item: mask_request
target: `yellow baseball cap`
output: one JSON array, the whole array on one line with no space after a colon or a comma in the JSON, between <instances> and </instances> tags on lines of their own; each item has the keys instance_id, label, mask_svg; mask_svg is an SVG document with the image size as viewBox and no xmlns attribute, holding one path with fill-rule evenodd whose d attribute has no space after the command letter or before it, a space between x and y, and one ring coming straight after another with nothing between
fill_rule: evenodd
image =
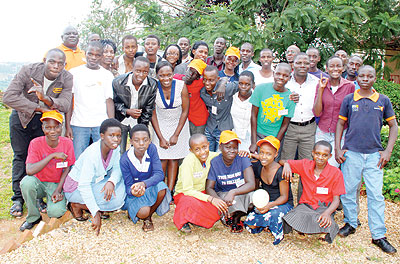
<instances>
[{"instance_id":1,"label":"yellow baseball cap","mask_svg":"<svg viewBox=\"0 0 400 264\"><path fill-rule=\"evenodd\" d=\"M228 56L234 56L238 58L240 61L240 50L236 47L232 46L230 47L226 50L225 56L227 57Z\"/></svg>"},{"instance_id":2,"label":"yellow baseball cap","mask_svg":"<svg viewBox=\"0 0 400 264\"><path fill-rule=\"evenodd\" d=\"M56 110L52 110L52 111L45 112L43 113L41 118L40 121L43 121L45 119L52 119L57 121L62 124L63 122L63 118L62 114L61 114L57 111Z\"/></svg>"},{"instance_id":3,"label":"yellow baseball cap","mask_svg":"<svg viewBox=\"0 0 400 264\"><path fill-rule=\"evenodd\" d=\"M203 60L199 59L194 59L189 63L188 67L194 68L201 76L203 74L204 70L207 66L207 65Z\"/></svg>"},{"instance_id":4,"label":"yellow baseball cap","mask_svg":"<svg viewBox=\"0 0 400 264\"><path fill-rule=\"evenodd\" d=\"M269 136L265 137L265 138L258 141L257 142L257 146L262 147L260 146L264 143L268 143L270 144L278 151L280 147L280 142L276 137L272 136Z\"/></svg>"},{"instance_id":5,"label":"yellow baseball cap","mask_svg":"<svg viewBox=\"0 0 400 264\"><path fill-rule=\"evenodd\" d=\"M237 140L241 145L241 142L236 133L232 131L228 130L224 130L226 131L222 131L220 135L219 144L226 144L234 140Z\"/></svg>"}]
</instances>

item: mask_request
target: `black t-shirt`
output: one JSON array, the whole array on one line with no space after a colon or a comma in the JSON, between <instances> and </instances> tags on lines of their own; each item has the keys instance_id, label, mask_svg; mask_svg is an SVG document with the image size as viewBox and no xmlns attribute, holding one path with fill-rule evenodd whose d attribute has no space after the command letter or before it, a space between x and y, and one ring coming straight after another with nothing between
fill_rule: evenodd
<instances>
[{"instance_id":1,"label":"black t-shirt","mask_svg":"<svg viewBox=\"0 0 400 264\"><path fill-rule=\"evenodd\" d=\"M255 163L253 163L253 169L255 174L255 178L260 180L261 182L261 188L267 191L270 197L270 202L274 201L278 198L280 197L279 183L284 180L282 176L283 167L280 167L276 172L274 176L273 180L271 184L268 184L263 181L261 177L261 173L262 167L261 163L259 161ZM287 202L293 206L293 195L291 189L291 185L289 182L289 195L288 200Z\"/></svg>"}]
</instances>

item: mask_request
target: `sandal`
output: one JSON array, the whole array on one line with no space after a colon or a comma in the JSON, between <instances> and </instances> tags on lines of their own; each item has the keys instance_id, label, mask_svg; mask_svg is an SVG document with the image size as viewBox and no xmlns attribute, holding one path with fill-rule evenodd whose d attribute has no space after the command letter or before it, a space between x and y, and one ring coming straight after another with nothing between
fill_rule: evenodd
<instances>
[{"instance_id":1,"label":"sandal","mask_svg":"<svg viewBox=\"0 0 400 264\"><path fill-rule=\"evenodd\" d=\"M18 201L14 201L12 207L10 209L10 215L17 218L21 218L23 214L23 210L22 203Z\"/></svg>"},{"instance_id":2,"label":"sandal","mask_svg":"<svg viewBox=\"0 0 400 264\"><path fill-rule=\"evenodd\" d=\"M234 233L239 233L243 232L243 225L240 223L236 224L232 224L231 228L231 232Z\"/></svg>"},{"instance_id":3,"label":"sandal","mask_svg":"<svg viewBox=\"0 0 400 264\"><path fill-rule=\"evenodd\" d=\"M154 231L154 226L151 220L145 219L147 220L144 220L143 226L142 228L144 232L147 232Z\"/></svg>"},{"instance_id":4,"label":"sandal","mask_svg":"<svg viewBox=\"0 0 400 264\"><path fill-rule=\"evenodd\" d=\"M83 211L81 209L81 214L80 216L76 216L75 212L74 214L74 209L72 207L71 203L68 203L67 206L68 209L76 220L81 222L89 220L88 219L88 217L84 217L83 215Z\"/></svg>"},{"instance_id":5,"label":"sandal","mask_svg":"<svg viewBox=\"0 0 400 264\"><path fill-rule=\"evenodd\" d=\"M226 226L227 227L231 227L233 223L233 221L232 217L230 217L226 219L224 218L226 217L223 217L219 220L221 220L222 224Z\"/></svg>"},{"instance_id":6,"label":"sandal","mask_svg":"<svg viewBox=\"0 0 400 264\"><path fill-rule=\"evenodd\" d=\"M101 212L101 214L100 218L104 220L107 219L111 218L110 217L110 214L107 212L108 213L104 212Z\"/></svg>"},{"instance_id":7,"label":"sandal","mask_svg":"<svg viewBox=\"0 0 400 264\"><path fill-rule=\"evenodd\" d=\"M44 213L43 214L47 213L47 204L42 200L44 199L37 199L37 208L39 209L40 213Z\"/></svg>"},{"instance_id":8,"label":"sandal","mask_svg":"<svg viewBox=\"0 0 400 264\"><path fill-rule=\"evenodd\" d=\"M333 241L332 240L329 233L327 234L322 234L321 237L318 238L318 239L321 243L322 244L332 244Z\"/></svg>"}]
</instances>

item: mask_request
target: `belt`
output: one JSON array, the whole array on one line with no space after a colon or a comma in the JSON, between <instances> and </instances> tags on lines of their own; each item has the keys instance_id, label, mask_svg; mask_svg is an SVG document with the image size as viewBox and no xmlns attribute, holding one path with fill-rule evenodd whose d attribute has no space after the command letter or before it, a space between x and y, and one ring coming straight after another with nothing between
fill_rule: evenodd
<instances>
[{"instance_id":1,"label":"belt","mask_svg":"<svg viewBox=\"0 0 400 264\"><path fill-rule=\"evenodd\" d=\"M314 122L315 121L315 117L314 116L311 120L304 122L298 122L290 121L290 123L298 126L306 126Z\"/></svg>"}]
</instances>

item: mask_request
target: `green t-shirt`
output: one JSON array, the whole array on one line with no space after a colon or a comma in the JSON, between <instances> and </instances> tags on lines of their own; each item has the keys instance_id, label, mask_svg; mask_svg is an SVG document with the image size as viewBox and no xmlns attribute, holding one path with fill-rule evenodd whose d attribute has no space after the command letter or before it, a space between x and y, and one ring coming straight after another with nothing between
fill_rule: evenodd
<instances>
[{"instance_id":1,"label":"green t-shirt","mask_svg":"<svg viewBox=\"0 0 400 264\"><path fill-rule=\"evenodd\" d=\"M276 137L281 127L282 122L284 117L292 118L294 113L295 107L295 103L289 99L290 91L288 90L282 93L277 91L273 88L273 83L265 83L257 86L256 87L250 99L250 103L259 108L257 120L257 132L263 135L267 136L271 135Z\"/></svg>"}]
</instances>

